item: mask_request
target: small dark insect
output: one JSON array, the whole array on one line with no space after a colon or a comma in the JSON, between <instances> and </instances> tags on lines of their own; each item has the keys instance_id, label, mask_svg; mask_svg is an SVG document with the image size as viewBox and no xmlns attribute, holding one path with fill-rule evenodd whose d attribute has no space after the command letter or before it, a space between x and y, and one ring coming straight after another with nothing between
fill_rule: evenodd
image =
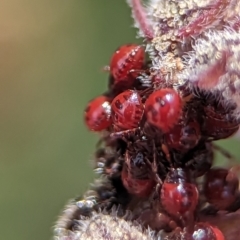
<instances>
[{"instance_id":1,"label":"small dark insect","mask_svg":"<svg viewBox=\"0 0 240 240\"><path fill-rule=\"evenodd\" d=\"M123 167L121 178L124 186L128 191L131 194L135 196L144 198L145 197L149 197L149 196L153 190L156 184L154 177L151 174L151 169L146 163L144 159L145 156L140 152L131 155L127 152L126 151L125 158L126 158Z\"/></svg>"}]
</instances>

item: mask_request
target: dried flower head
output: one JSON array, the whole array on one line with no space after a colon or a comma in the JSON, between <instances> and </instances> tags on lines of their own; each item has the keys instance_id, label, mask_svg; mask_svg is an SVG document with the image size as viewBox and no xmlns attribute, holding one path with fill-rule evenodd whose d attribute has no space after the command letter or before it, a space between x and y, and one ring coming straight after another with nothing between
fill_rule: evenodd
<instances>
[{"instance_id":1,"label":"dried flower head","mask_svg":"<svg viewBox=\"0 0 240 240\"><path fill-rule=\"evenodd\" d=\"M231 154L213 144L216 140L228 138L238 130L240 121L240 56L240 18L239 14L240 4L239 0L219 0L215 1L205 0L149 0L146 7L138 0L126 0L131 8L135 25L139 30L139 36L144 38L144 47L133 44L121 46L113 55L109 65L109 84L106 92L89 102L84 114L86 126L92 131L100 132L100 139L95 156L95 171L101 176L82 197L70 202L55 226L55 239L60 240L103 239L213 240L237 239L240 232L237 226L240 216L239 167L236 163L228 169L221 168L214 166L214 151L220 151L223 155L232 160Z\"/></svg>"},{"instance_id":2,"label":"dried flower head","mask_svg":"<svg viewBox=\"0 0 240 240\"><path fill-rule=\"evenodd\" d=\"M240 115L240 110L239 87L240 83L239 46L240 32L239 34L240 20L239 14L240 6L240 2L236 0L225 1L221 0L214 1L210 0L202 0L198 1L186 0L175 1L163 0L160 1L154 0L149 1L148 6L144 9L139 0L127 0L133 9L133 16L137 26L140 30L140 36L145 37L148 41L146 51L148 51L152 62L152 68L156 71L156 75L168 81L174 81L177 85L188 84L190 88L194 88L198 87L212 93L218 98L221 93L223 105L234 104L237 106L231 113L233 117L239 119Z\"/></svg>"}]
</instances>

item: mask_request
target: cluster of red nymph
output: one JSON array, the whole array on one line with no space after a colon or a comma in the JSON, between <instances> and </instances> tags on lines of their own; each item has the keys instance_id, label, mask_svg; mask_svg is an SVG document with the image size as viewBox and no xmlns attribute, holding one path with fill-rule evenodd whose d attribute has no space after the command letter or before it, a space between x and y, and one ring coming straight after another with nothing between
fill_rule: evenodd
<instances>
[{"instance_id":1,"label":"cluster of red nymph","mask_svg":"<svg viewBox=\"0 0 240 240\"><path fill-rule=\"evenodd\" d=\"M55 231L56 240L102 239L107 240L123 239L128 240L232 240L239 239L240 200L239 183L239 164L235 163L229 153L215 145L214 141L227 138L234 134L239 128L240 116L240 0L147 0L144 5L141 0L127 0L132 12L134 23L138 30L138 36L142 37L144 45L123 45L113 54L108 67L104 68L109 72L108 90L89 102L85 110L84 117L86 125L90 131L99 133L100 138L95 155L95 171L100 174L90 190L80 197L70 202L56 224ZM226 157L231 159L228 169L217 167L214 163L214 150L218 150Z\"/></svg>"},{"instance_id":2,"label":"cluster of red nymph","mask_svg":"<svg viewBox=\"0 0 240 240\"><path fill-rule=\"evenodd\" d=\"M101 147L96 154L96 170L107 178L112 185L114 190L112 194L106 194L107 190L101 187L101 192L104 197L98 197L98 204L110 208L114 205L120 205L122 209L132 211L133 219L155 231L163 230L169 233L165 239L218 240L226 239L219 228L207 222L201 220L201 215L216 214L219 210L230 211L236 211L239 207L236 203L239 198L239 182L234 168L230 170L222 168L213 167L213 141L229 137L238 130L239 122L230 116L229 111L236 107L232 105L224 106L218 98L197 88L189 88L188 84L179 85L172 81L165 81L153 69L143 46L131 44L121 46L113 55L108 69L110 73L107 91L89 102L85 110L84 115L86 126L92 131L101 133Z\"/></svg>"}]
</instances>

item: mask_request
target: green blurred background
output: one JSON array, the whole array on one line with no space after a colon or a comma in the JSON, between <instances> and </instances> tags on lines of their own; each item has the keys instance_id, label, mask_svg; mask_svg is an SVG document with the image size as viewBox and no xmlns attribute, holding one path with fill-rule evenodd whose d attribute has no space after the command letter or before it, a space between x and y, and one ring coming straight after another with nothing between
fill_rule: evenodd
<instances>
[{"instance_id":1,"label":"green blurred background","mask_svg":"<svg viewBox=\"0 0 240 240\"><path fill-rule=\"evenodd\" d=\"M107 83L107 74L101 71L102 66L107 65L112 54L119 45L135 41L135 29L131 27L133 23L130 15L130 11L124 0L93 0L43 0L39 1L21 0L1 0L0 7L0 106L1 115L0 126L1 130L0 143L0 239L9 240L37 240L50 239L52 235L52 226L67 200L78 195L87 189L94 176L91 170L91 161L97 137L85 129L83 121L83 111L88 100L105 91ZM236 140L221 143L233 152L236 156L240 157Z\"/></svg>"}]
</instances>

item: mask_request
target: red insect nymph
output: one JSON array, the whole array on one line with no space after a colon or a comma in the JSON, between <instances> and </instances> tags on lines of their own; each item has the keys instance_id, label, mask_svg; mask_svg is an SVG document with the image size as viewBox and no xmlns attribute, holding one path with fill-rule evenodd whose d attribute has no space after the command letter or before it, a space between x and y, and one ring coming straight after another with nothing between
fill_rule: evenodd
<instances>
[{"instance_id":1,"label":"red insect nymph","mask_svg":"<svg viewBox=\"0 0 240 240\"><path fill-rule=\"evenodd\" d=\"M124 45L119 48L113 55L110 64L110 71L113 76L116 83L123 81L128 81L128 80L132 81L129 78L129 72L133 70L138 70L142 69L144 61L144 49L140 46L132 44L128 44L130 45Z\"/></svg>"},{"instance_id":2,"label":"red insect nymph","mask_svg":"<svg viewBox=\"0 0 240 240\"><path fill-rule=\"evenodd\" d=\"M103 96L99 96L89 102L85 110L84 119L87 126L89 130L94 131L101 131L107 128L111 125L111 117L110 119L111 113L111 108L110 101L107 97Z\"/></svg>"},{"instance_id":3,"label":"red insect nymph","mask_svg":"<svg viewBox=\"0 0 240 240\"><path fill-rule=\"evenodd\" d=\"M204 192L206 197L209 202L219 209L223 209L223 210L230 206L236 199L238 193L239 183L238 177L232 172L227 169L221 168L212 168L207 172L205 177Z\"/></svg>"},{"instance_id":4,"label":"red insect nymph","mask_svg":"<svg viewBox=\"0 0 240 240\"><path fill-rule=\"evenodd\" d=\"M179 168L172 168L169 172L162 186L160 196L162 204L167 212L172 215L175 216L183 215L188 212L192 213L194 212L198 202L198 190L195 184L191 183L188 178L188 177L183 169Z\"/></svg>"},{"instance_id":5,"label":"red insect nymph","mask_svg":"<svg viewBox=\"0 0 240 240\"><path fill-rule=\"evenodd\" d=\"M167 89L161 89L154 92L149 96L145 104L147 120L149 123L157 127L164 132L168 132L177 122L181 114L182 108L182 104L181 99L179 95L174 89L170 89L166 88Z\"/></svg>"},{"instance_id":6,"label":"red insect nymph","mask_svg":"<svg viewBox=\"0 0 240 240\"><path fill-rule=\"evenodd\" d=\"M122 180L125 187L128 191L130 193L139 197L148 197L152 190L155 184L153 180L149 179L139 179L132 177L126 169L123 169L121 177L122 177Z\"/></svg>"},{"instance_id":7,"label":"red insect nymph","mask_svg":"<svg viewBox=\"0 0 240 240\"><path fill-rule=\"evenodd\" d=\"M141 97L139 95L137 91L131 90L127 90L120 94L114 98L111 105L112 109L112 118L113 124L121 129L127 129L125 130L132 129L138 127L143 115L144 109L144 107L141 101Z\"/></svg>"},{"instance_id":8,"label":"red insect nymph","mask_svg":"<svg viewBox=\"0 0 240 240\"><path fill-rule=\"evenodd\" d=\"M194 229L194 231L192 235L192 240L225 240L225 239L222 233L217 227L213 226L208 223L198 222L200 223L195 224Z\"/></svg>"}]
</instances>

